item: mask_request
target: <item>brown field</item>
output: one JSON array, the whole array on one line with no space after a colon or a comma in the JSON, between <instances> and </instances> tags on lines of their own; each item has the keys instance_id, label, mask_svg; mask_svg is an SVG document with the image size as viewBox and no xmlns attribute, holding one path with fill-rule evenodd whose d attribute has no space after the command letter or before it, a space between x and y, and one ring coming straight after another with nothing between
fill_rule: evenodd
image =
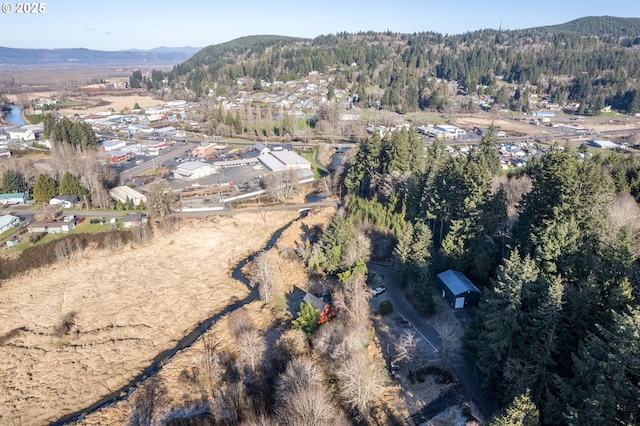
<instances>
[{"instance_id":1,"label":"brown field","mask_svg":"<svg viewBox=\"0 0 640 426\"><path fill-rule=\"evenodd\" d=\"M66 116L71 116L75 114L85 115L104 112L112 109L117 113L125 109L132 109L136 102L142 108L154 107L164 105L165 102L147 95L134 94L118 96L114 95L100 95L92 96L68 95L64 94L66 99L80 102L81 104L76 107L61 109L57 111ZM45 92L33 92L27 94L29 100L38 99L44 99L61 98L62 93L53 91ZM5 96L10 102L20 103L19 98L24 98L25 94L19 95L9 94Z\"/></svg>"},{"instance_id":2,"label":"brown field","mask_svg":"<svg viewBox=\"0 0 640 426\"><path fill-rule=\"evenodd\" d=\"M297 216L292 211L195 220L183 223L181 230L172 234L159 234L145 246L129 246L120 252L86 250L81 256L67 263L62 263L1 283L0 292L0 357L3 361L0 370L0 424L44 424L85 407L126 384L142 370L159 353L171 347L198 324L222 309L232 301L247 296L247 287L229 277L231 268L248 255L262 247L274 232ZM62 325L71 312L76 316L64 332Z\"/></svg>"}]
</instances>

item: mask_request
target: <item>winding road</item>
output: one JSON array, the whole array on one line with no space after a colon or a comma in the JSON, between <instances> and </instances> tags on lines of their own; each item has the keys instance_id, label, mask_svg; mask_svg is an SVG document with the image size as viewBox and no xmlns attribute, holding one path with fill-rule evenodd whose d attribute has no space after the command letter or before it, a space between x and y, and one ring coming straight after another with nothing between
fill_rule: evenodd
<instances>
[{"instance_id":1,"label":"winding road","mask_svg":"<svg viewBox=\"0 0 640 426\"><path fill-rule=\"evenodd\" d=\"M437 353L442 354L443 343L439 334L424 318L419 315L403 295L402 291L392 279L390 279L391 273L389 266L369 262L368 267L369 270L377 273L387 289L386 294L387 299L393 304L394 311L400 314L433 349ZM454 360L450 360L452 366L458 379L479 409L487 421L497 409L495 402L488 398L480 387L476 378L472 370L465 362L463 356L456 356Z\"/></svg>"}]
</instances>

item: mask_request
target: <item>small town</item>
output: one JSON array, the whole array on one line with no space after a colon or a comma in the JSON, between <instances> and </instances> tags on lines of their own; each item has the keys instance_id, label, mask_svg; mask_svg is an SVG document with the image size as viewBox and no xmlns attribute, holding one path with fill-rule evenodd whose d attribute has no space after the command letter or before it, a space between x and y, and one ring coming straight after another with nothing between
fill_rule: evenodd
<instances>
[{"instance_id":1,"label":"small town","mask_svg":"<svg viewBox=\"0 0 640 426\"><path fill-rule=\"evenodd\" d=\"M47 3L2 6L9 36L0 48L0 350L0 425L192 425L523 426L634 425L640 417L640 22L638 6L626 0L606 8L570 1L550 14L542 6L525 13L498 6L399 3L385 11L332 2L317 9L246 3L241 20L236 6L187 3L180 6L130 4L127 9L89 5L84 11ZM39 31L24 31L15 23L23 16Z\"/></svg>"}]
</instances>

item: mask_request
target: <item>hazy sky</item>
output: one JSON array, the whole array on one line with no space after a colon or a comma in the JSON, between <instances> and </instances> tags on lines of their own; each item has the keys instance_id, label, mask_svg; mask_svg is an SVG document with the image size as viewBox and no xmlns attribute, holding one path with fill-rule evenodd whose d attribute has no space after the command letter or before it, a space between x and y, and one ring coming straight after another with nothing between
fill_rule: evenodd
<instances>
[{"instance_id":1,"label":"hazy sky","mask_svg":"<svg viewBox=\"0 0 640 426\"><path fill-rule=\"evenodd\" d=\"M640 17L640 0L540 0L516 2L512 0L372 0L366 1L340 0L207 0L126 0L95 1L91 0L44 0L45 12L40 15L15 13L17 1L0 0L0 3L9 3L15 11L11 13L0 13L0 46L27 48L61 48L80 47L103 50L146 49L162 46L189 46L198 47L225 42L242 36L262 34L282 35L312 38L322 34L334 34L342 31L353 32L373 30L409 33L425 31L433 31L445 34L456 34L488 28L518 29L563 23L584 16Z\"/></svg>"}]
</instances>

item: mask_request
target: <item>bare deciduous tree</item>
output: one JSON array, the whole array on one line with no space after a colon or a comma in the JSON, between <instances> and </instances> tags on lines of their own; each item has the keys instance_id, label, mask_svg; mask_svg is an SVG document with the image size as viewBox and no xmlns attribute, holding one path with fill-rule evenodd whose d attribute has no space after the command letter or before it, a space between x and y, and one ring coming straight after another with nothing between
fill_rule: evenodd
<instances>
[{"instance_id":1,"label":"bare deciduous tree","mask_svg":"<svg viewBox=\"0 0 640 426\"><path fill-rule=\"evenodd\" d=\"M276 411L278 420L282 424L299 426L314 425L336 425L347 424L343 416L332 403L329 395L323 384L323 372L312 360L299 358L291 361L287 367L286 371L280 376L277 388L277 395L278 407Z\"/></svg>"},{"instance_id":2,"label":"bare deciduous tree","mask_svg":"<svg viewBox=\"0 0 640 426\"><path fill-rule=\"evenodd\" d=\"M263 360L266 349L266 344L264 338L260 332L255 329L251 329L242 333L237 340L237 347L240 354L240 359L250 367L251 371L255 373L258 366Z\"/></svg>"},{"instance_id":3,"label":"bare deciduous tree","mask_svg":"<svg viewBox=\"0 0 640 426\"><path fill-rule=\"evenodd\" d=\"M367 329L369 322L370 309L369 302L371 295L366 285L364 277L356 274L351 276L340 290L334 293L334 304L339 314L344 320L345 325L351 330L356 332L355 337L363 342L368 341L368 334Z\"/></svg>"},{"instance_id":4,"label":"bare deciduous tree","mask_svg":"<svg viewBox=\"0 0 640 426\"><path fill-rule=\"evenodd\" d=\"M224 424L238 425L242 422L245 416L249 413L248 400L244 383L242 381L231 383L221 389L220 395L217 400L216 414Z\"/></svg>"},{"instance_id":5,"label":"bare deciduous tree","mask_svg":"<svg viewBox=\"0 0 640 426\"><path fill-rule=\"evenodd\" d=\"M82 244L79 239L63 238L56 244L54 250L57 257L59 261L68 261L74 258L74 256L82 251Z\"/></svg>"},{"instance_id":6,"label":"bare deciduous tree","mask_svg":"<svg viewBox=\"0 0 640 426\"><path fill-rule=\"evenodd\" d=\"M406 330L396 339L394 339L393 344L395 355L392 362L397 362L405 360L410 361L415 356L416 350L415 332L410 330Z\"/></svg>"},{"instance_id":7,"label":"bare deciduous tree","mask_svg":"<svg viewBox=\"0 0 640 426\"><path fill-rule=\"evenodd\" d=\"M264 176L264 185L268 195L270 196L273 201L282 201L292 196L297 190L299 186L300 176L299 170L284 170L286 171L270 172Z\"/></svg>"},{"instance_id":8,"label":"bare deciduous tree","mask_svg":"<svg viewBox=\"0 0 640 426\"><path fill-rule=\"evenodd\" d=\"M148 241L152 238L152 232L150 226L146 223L143 222L131 227L131 235L133 236L133 240L139 244L143 244Z\"/></svg>"},{"instance_id":9,"label":"bare deciduous tree","mask_svg":"<svg viewBox=\"0 0 640 426\"><path fill-rule=\"evenodd\" d=\"M380 397L383 389L384 376L381 370L376 366L368 362L365 351L360 351L355 353L342 365L338 369L337 375L343 400L352 408L358 412L364 418L368 412L373 402L377 401Z\"/></svg>"},{"instance_id":10,"label":"bare deciduous tree","mask_svg":"<svg viewBox=\"0 0 640 426\"><path fill-rule=\"evenodd\" d=\"M507 210L507 216L510 224L514 223L518 217L518 212L517 208L522 199L523 195L531 191L532 187L532 183L531 179L528 175L524 175L514 178L509 178L503 175L500 175L492 180L492 192L495 193L501 188L504 190L506 198Z\"/></svg>"},{"instance_id":11,"label":"bare deciduous tree","mask_svg":"<svg viewBox=\"0 0 640 426\"><path fill-rule=\"evenodd\" d=\"M175 207L175 197L165 180L161 179L156 179L149 187L149 191L147 199L148 201L148 208L151 215L163 217L173 212Z\"/></svg>"},{"instance_id":12,"label":"bare deciduous tree","mask_svg":"<svg viewBox=\"0 0 640 426\"><path fill-rule=\"evenodd\" d=\"M617 238L619 231L624 227L629 228L634 235L638 235L640 232L640 207L633 196L627 193L620 193L615 195L611 213L611 229L608 236L608 240L611 242ZM637 255L640 251L640 248L637 242L634 247Z\"/></svg>"},{"instance_id":13,"label":"bare deciduous tree","mask_svg":"<svg viewBox=\"0 0 640 426\"><path fill-rule=\"evenodd\" d=\"M355 233L354 238L349 239L345 244L341 258L341 266L348 269L354 265L359 260L366 262L370 259L371 253L371 241L367 234L365 234L362 230L358 228Z\"/></svg>"},{"instance_id":14,"label":"bare deciduous tree","mask_svg":"<svg viewBox=\"0 0 640 426\"><path fill-rule=\"evenodd\" d=\"M104 240L104 244L106 248L113 252L118 252L122 250L124 243L122 236L119 232L110 232L105 236Z\"/></svg>"},{"instance_id":15,"label":"bare deciduous tree","mask_svg":"<svg viewBox=\"0 0 640 426\"><path fill-rule=\"evenodd\" d=\"M273 359L278 368L283 367L292 359L306 355L309 349L308 341L303 331L299 329L287 329L276 342L273 354Z\"/></svg>"},{"instance_id":16,"label":"bare deciduous tree","mask_svg":"<svg viewBox=\"0 0 640 426\"><path fill-rule=\"evenodd\" d=\"M224 373L224 369L222 367L220 355L218 352L218 343L213 340L210 336L206 335L202 339L204 347L204 351L202 357L201 369L203 374L200 375L198 379L203 389L213 398L215 398L220 387Z\"/></svg>"},{"instance_id":17,"label":"bare deciduous tree","mask_svg":"<svg viewBox=\"0 0 640 426\"><path fill-rule=\"evenodd\" d=\"M129 424L133 426L146 426L159 424L159 416L160 410L168 403L167 390L164 381L157 376L154 376L146 381L143 386L138 388L134 393L131 400L132 408L132 412Z\"/></svg>"},{"instance_id":18,"label":"bare deciduous tree","mask_svg":"<svg viewBox=\"0 0 640 426\"><path fill-rule=\"evenodd\" d=\"M237 338L242 334L247 331L252 330L255 328L254 324L252 320L245 309L238 309L229 314L229 328L232 334Z\"/></svg>"},{"instance_id":19,"label":"bare deciduous tree","mask_svg":"<svg viewBox=\"0 0 640 426\"><path fill-rule=\"evenodd\" d=\"M256 256L252 263L251 272L253 284L257 286L260 294L261 300L268 303L272 300L274 296L278 294L278 278L279 268L276 257L269 252L264 252L264 251L257 256Z\"/></svg>"},{"instance_id":20,"label":"bare deciduous tree","mask_svg":"<svg viewBox=\"0 0 640 426\"><path fill-rule=\"evenodd\" d=\"M326 197L333 195L333 184L331 175L327 175L322 178L318 181L317 189L319 194Z\"/></svg>"}]
</instances>

